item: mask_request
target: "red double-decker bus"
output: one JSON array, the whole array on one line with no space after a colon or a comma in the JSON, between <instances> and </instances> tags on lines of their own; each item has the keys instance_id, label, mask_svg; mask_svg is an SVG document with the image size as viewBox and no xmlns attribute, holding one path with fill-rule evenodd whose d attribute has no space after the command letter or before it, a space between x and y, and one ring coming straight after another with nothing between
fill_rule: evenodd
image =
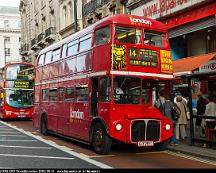
<instances>
[{"instance_id":1,"label":"red double-decker bus","mask_svg":"<svg viewBox=\"0 0 216 173\"><path fill-rule=\"evenodd\" d=\"M2 85L0 91L1 95L0 114L0 118L4 119L19 118L25 118L29 119L32 118L33 104L34 79L34 65L28 63L20 62L12 62L5 65L4 70L3 78L1 83Z\"/></svg>"},{"instance_id":2,"label":"red double-decker bus","mask_svg":"<svg viewBox=\"0 0 216 173\"><path fill-rule=\"evenodd\" d=\"M105 154L109 152L112 144L118 142L134 144L140 147L150 146L158 150L166 149L169 139L172 135L172 124L170 120L164 117L154 105L157 96L157 92L162 91L169 95L170 87L169 81L173 78L172 71L172 63L166 26L163 24L154 20L130 15L113 15L107 17L88 27L42 50L37 58L33 120L34 126L40 129L41 133L46 134L50 131L89 143L93 148L96 153Z\"/></svg>"}]
</instances>

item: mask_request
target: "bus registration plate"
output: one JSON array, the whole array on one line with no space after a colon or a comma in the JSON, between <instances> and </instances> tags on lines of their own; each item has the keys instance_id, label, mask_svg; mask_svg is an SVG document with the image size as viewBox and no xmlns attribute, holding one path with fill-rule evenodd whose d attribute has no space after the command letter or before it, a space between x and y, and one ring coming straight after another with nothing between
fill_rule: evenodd
<instances>
[{"instance_id":1,"label":"bus registration plate","mask_svg":"<svg viewBox=\"0 0 216 173\"><path fill-rule=\"evenodd\" d=\"M138 143L137 141L137 146L140 147L150 146L154 146L154 145L153 141L139 141Z\"/></svg>"}]
</instances>

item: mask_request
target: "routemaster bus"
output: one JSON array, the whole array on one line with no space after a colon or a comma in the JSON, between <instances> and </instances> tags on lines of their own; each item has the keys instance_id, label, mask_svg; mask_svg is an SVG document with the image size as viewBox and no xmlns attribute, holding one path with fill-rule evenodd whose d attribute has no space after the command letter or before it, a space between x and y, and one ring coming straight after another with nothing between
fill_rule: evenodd
<instances>
[{"instance_id":1,"label":"routemaster bus","mask_svg":"<svg viewBox=\"0 0 216 173\"><path fill-rule=\"evenodd\" d=\"M33 105L34 79L34 65L30 64L31 63L19 62L11 62L7 64L6 64L4 68L4 72L3 77L1 84L2 86L0 91L1 93L0 115L0 118L4 119L19 118L24 118L28 119L32 118Z\"/></svg>"},{"instance_id":2,"label":"routemaster bus","mask_svg":"<svg viewBox=\"0 0 216 173\"><path fill-rule=\"evenodd\" d=\"M172 71L172 62L166 26L158 21L138 16L120 14L109 16L82 30L73 34L66 38L45 48L39 53L36 64L35 87L33 119L33 123L36 128L39 128L41 133L45 135L50 132L69 137L90 144L95 152L99 154L107 154L110 150L113 143L117 142L137 145L137 147L152 147L157 150L165 150L172 135L172 122L164 116L154 105L157 98L157 93L161 91L165 94L170 94L170 82L173 78Z\"/></svg>"}]
</instances>

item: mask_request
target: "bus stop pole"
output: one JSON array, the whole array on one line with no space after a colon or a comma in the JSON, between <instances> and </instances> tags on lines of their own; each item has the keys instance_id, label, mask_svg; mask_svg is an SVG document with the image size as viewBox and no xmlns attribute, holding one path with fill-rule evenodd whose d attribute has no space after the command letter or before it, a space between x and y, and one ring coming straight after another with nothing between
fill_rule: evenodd
<instances>
[{"instance_id":1,"label":"bus stop pole","mask_svg":"<svg viewBox=\"0 0 216 173\"><path fill-rule=\"evenodd\" d=\"M190 112L190 121L189 119L190 123L190 145L194 145L194 127L193 118L192 103L192 91L191 82L191 78L189 75L187 79L188 83L188 88L189 100L189 104L188 104Z\"/></svg>"}]
</instances>

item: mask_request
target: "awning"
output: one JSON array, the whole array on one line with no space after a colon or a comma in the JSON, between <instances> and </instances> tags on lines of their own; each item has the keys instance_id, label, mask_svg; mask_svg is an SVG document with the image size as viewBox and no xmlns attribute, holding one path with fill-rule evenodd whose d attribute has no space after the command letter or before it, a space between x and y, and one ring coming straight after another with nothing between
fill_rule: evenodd
<instances>
[{"instance_id":1,"label":"awning","mask_svg":"<svg viewBox=\"0 0 216 173\"><path fill-rule=\"evenodd\" d=\"M201 66L207 63L215 58L216 58L216 52L208 54L207 54L196 56L184 58L173 61L173 70L174 76L179 76L183 75L190 74L195 70L197 69Z\"/></svg>"}]
</instances>

